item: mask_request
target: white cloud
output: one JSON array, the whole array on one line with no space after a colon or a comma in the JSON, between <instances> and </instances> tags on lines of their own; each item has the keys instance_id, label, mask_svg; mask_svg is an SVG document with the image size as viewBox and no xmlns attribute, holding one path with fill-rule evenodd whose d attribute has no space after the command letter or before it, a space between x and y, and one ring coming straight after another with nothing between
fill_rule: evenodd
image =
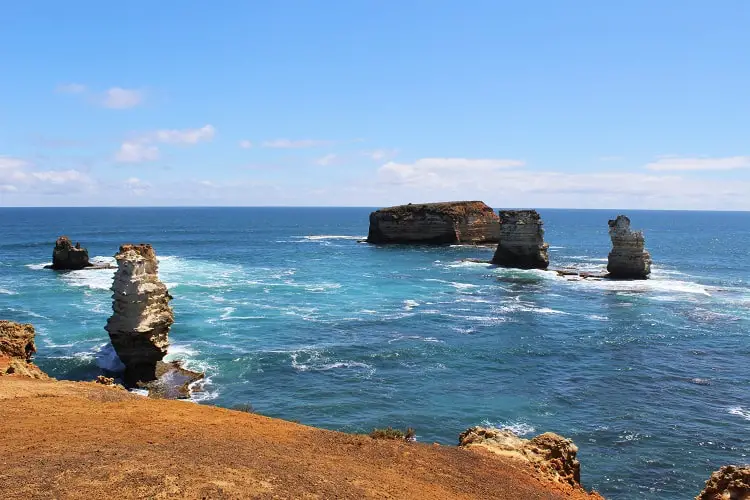
<instances>
[{"instance_id":1,"label":"white cloud","mask_svg":"<svg viewBox=\"0 0 750 500\"><path fill-rule=\"evenodd\" d=\"M294 140L286 139L274 139L276 140L264 141L261 145L266 148L287 149L298 149L318 147L332 144L332 141L328 141L309 139Z\"/></svg>"},{"instance_id":2,"label":"white cloud","mask_svg":"<svg viewBox=\"0 0 750 500\"><path fill-rule=\"evenodd\" d=\"M238 144L239 144L239 147L244 149L248 149L252 148L253 145L251 141L247 140L240 140Z\"/></svg>"},{"instance_id":3,"label":"white cloud","mask_svg":"<svg viewBox=\"0 0 750 500\"><path fill-rule=\"evenodd\" d=\"M142 103L144 99L144 95L142 91L131 89L126 89L119 87L112 87L104 92L101 102L103 106L113 109L126 109L134 107Z\"/></svg>"},{"instance_id":4,"label":"white cloud","mask_svg":"<svg viewBox=\"0 0 750 500\"><path fill-rule=\"evenodd\" d=\"M393 149L376 149L378 150L367 151L363 152L363 154L373 160L377 161L381 161L386 160L392 158L396 156L399 150Z\"/></svg>"},{"instance_id":5,"label":"white cloud","mask_svg":"<svg viewBox=\"0 0 750 500\"><path fill-rule=\"evenodd\" d=\"M154 132L152 137L154 141L163 143L180 144L194 144L200 142L212 140L215 135L215 128L209 124L197 129L167 130L158 130Z\"/></svg>"},{"instance_id":6,"label":"white cloud","mask_svg":"<svg viewBox=\"0 0 750 500\"><path fill-rule=\"evenodd\" d=\"M411 163L404 163L388 162L379 168L378 173L381 180L387 183L400 184L412 184L449 185L459 183L464 183L478 175L482 176L497 170L503 170L525 166L525 161L510 159L478 159L456 158L424 158Z\"/></svg>"},{"instance_id":7,"label":"white cloud","mask_svg":"<svg viewBox=\"0 0 750 500\"><path fill-rule=\"evenodd\" d=\"M189 145L212 140L215 135L216 131L212 125L208 124L200 128L192 129L162 129L133 138L122 143L119 150L115 154L115 160L124 163L139 163L157 160L160 156L160 151L156 143Z\"/></svg>"},{"instance_id":8,"label":"white cloud","mask_svg":"<svg viewBox=\"0 0 750 500\"><path fill-rule=\"evenodd\" d=\"M19 169L24 167L28 165L27 161L17 158L0 156L0 171L5 170L10 170Z\"/></svg>"},{"instance_id":9,"label":"white cloud","mask_svg":"<svg viewBox=\"0 0 750 500\"><path fill-rule=\"evenodd\" d=\"M60 93L80 94L87 91L87 87L85 85L73 83L66 84L60 85L56 87L56 91Z\"/></svg>"},{"instance_id":10,"label":"white cloud","mask_svg":"<svg viewBox=\"0 0 750 500\"><path fill-rule=\"evenodd\" d=\"M124 163L138 163L157 160L160 155L158 148L143 141L139 141L127 141L121 144L120 148L115 155L115 160Z\"/></svg>"},{"instance_id":11,"label":"white cloud","mask_svg":"<svg viewBox=\"0 0 750 500\"><path fill-rule=\"evenodd\" d=\"M45 182L56 184L63 184L71 182L88 182L88 176L77 170L71 170L60 171L59 170L35 172L28 174L33 178Z\"/></svg>"},{"instance_id":12,"label":"white cloud","mask_svg":"<svg viewBox=\"0 0 750 500\"><path fill-rule=\"evenodd\" d=\"M324 166L330 165L338 159L338 155L334 154L328 154L318 159L314 162L319 165Z\"/></svg>"},{"instance_id":13,"label":"white cloud","mask_svg":"<svg viewBox=\"0 0 750 500\"><path fill-rule=\"evenodd\" d=\"M142 196L150 190L152 186L151 184L136 177L132 177L123 182L123 186L133 194L137 196Z\"/></svg>"},{"instance_id":14,"label":"white cloud","mask_svg":"<svg viewBox=\"0 0 750 500\"><path fill-rule=\"evenodd\" d=\"M644 166L646 169L654 171L721 171L750 168L750 156L734 156L732 157L709 158L701 157L686 158L674 157L663 157Z\"/></svg>"},{"instance_id":15,"label":"white cloud","mask_svg":"<svg viewBox=\"0 0 750 500\"><path fill-rule=\"evenodd\" d=\"M8 184L2 184L4 185L0 185L0 192L15 192L19 190L16 186Z\"/></svg>"}]
</instances>

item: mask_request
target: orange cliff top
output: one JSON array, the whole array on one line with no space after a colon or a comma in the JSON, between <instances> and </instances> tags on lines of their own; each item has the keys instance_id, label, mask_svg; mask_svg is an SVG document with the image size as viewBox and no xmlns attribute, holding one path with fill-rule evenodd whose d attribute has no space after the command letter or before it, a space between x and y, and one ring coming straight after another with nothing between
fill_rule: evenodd
<instances>
[{"instance_id":1,"label":"orange cliff top","mask_svg":"<svg viewBox=\"0 0 750 500\"><path fill-rule=\"evenodd\" d=\"M176 401L156 400L135 396L119 388L90 383L32 379L15 376L0 377L0 420L2 424L0 488L5 498L286 498L545 499L601 499L598 495L547 479L523 462L496 456L481 450L398 441L375 440L367 436L328 431L248 413Z\"/></svg>"}]
</instances>

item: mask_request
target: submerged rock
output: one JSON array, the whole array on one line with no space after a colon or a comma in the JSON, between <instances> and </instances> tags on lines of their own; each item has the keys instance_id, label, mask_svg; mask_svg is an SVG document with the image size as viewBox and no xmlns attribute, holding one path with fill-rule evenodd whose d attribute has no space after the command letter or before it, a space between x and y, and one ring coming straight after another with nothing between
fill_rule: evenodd
<instances>
[{"instance_id":1,"label":"submerged rock","mask_svg":"<svg viewBox=\"0 0 750 500\"><path fill-rule=\"evenodd\" d=\"M499 212L500 226L500 242L491 262L499 266L526 269L545 269L549 266L548 245L544 240L543 221L536 210L504 210Z\"/></svg>"},{"instance_id":2,"label":"submerged rock","mask_svg":"<svg viewBox=\"0 0 750 500\"><path fill-rule=\"evenodd\" d=\"M646 279L650 273L652 261L650 255L644 248L645 241L642 231L631 231L630 226L630 219L624 215L619 215L615 220L609 220L609 233L612 243L612 249L608 256L608 264L607 268L610 278L619 279Z\"/></svg>"},{"instance_id":3,"label":"submerged rock","mask_svg":"<svg viewBox=\"0 0 750 500\"><path fill-rule=\"evenodd\" d=\"M169 330L174 321L173 311L169 304L171 298L166 286L158 279L158 263L153 248L147 244L123 245L115 256L117 267L112 287L113 295L113 314L109 319L105 328L108 332L115 351L125 367L124 379L127 386L134 386L139 382L148 382L156 379L156 365L166 355L169 342L168 336Z\"/></svg>"},{"instance_id":4,"label":"submerged rock","mask_svg":"<svg viewBox=\"0 0 750 500\"><path fill-rule=\"evenodd\" d=\"M53 260L51 268L57 270L78 270L93 266L89 261L89 257L87 249L80 246L80 242L73 245L70 239L66 236L60 236L56 241L53 253Z\"/></svg>"},{"instance_id":5,"label":"submerged rock","mask_svg":"<svg viewBox=\"0 0 750 500\"><path fill-rule=\"evenodd\" d=\"M529 463L538 470L556 481L569 484L573 486L580 486L580 464L577 458L578 447L570 440L553 433L544 433L529 440L521 438L508 430L480 427L471 427L459 435L459 447L479 447L501 456L520 459Z\"/></svg>"},{"instance_id":6,"label":"submerged rock","mask_svg":"<svg viewBox=\"0 0 750 500\"><path fill-rule=\"evenodd\" d=\"M370 223L367 242L377 244L399 243L404 244L456 244L461 243L474 244L497 243L499 239L499 218L490 207L480 201L459 201L451 202L403 205L380 209L370 214Z\"/></svg>"},{"instance_id":7,"label":"submerged rock","mask_svg":"<svg viewBox=\"0 0 750 500\"><path fill-rule=\"evenodd\" d=\"M194 382L198 382L204 378L204 374L185 369L180 361L173 361L168 363L160 361L156 364L155 374L157 379L142 386L148 390L149 397L165 399L186 399L190 397L191 393L191 386Z\"/></svg>"},{"instance_id":8,"label":"submerged rock","mask_svg":"<svg viewBox=\"0 0 750 500\"><path fill-rule=\"evenodd\" d=\"M696 498L696 500L746 500L750 499L750 466L742 466L729 465L721 467L718 471L714 472L706 483L704 489Z\"/></svg>"},{"instance_id":9,"label":"submerged rock","mask_svg":"<svg viewBox=\"0 0 750 500\"><path fill-rule=\"evenodd\" d=\"M0 375L16 375L42 379L49 378L41 369L32 362L32 357L36 350L34 339L35 335L34 327L30 324L22 324L4 320L0 320Z\"/></svg>"}]
</instances>

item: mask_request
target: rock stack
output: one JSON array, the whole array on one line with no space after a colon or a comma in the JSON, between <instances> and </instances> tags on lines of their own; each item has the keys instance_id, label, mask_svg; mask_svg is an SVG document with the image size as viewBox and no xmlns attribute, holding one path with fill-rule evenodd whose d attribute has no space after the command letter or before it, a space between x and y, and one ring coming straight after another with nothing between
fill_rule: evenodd
<instances>
[{"instance_id":1,"label":"rock stack","mask_svg":"<svg viewBox=\"0 0 750 500\"><path fill-rule=\"evenodd\" d=\"M16 375L42 379L49 377L31 361L36 349L34 340L35 336L35 330L31 324L21 324L9 321L0 320L0 375Z\"/></svg>"},{"instance_id":2,"label":"rock stack","mask_svg":"<svg viewBox=\"0 0 750 500\"><path fill-rule=\"evenodd\" d=\"M612 243L612 249L608 256L608 264L607 268L610 278L619 279L645 279L649 276L651 268L651 257L644 247L645 240L642 232L630 230L630 219L624 215L618 215L615 220L609 220L609 233Z\"/></svg>"},{"instance_id":3,"label":"rock stack","mask_svg":"<svg viewBox=\"0 0 750 500\"><path fill-rule=\"evenodd\" d=\"M370 223L367 242L377 244L397 243L402 244L476 244L497 243L499 239L499 218L490 207L480 201L459 201L451 202L403 205L380 209L370 214Z\"/></svg>"},{"instance_id":4,"label":"rock stack","mask_svg":"<svg viewBox=\"0 0 750 500\"><path fill-rule=\"evenodd\" d=\"M148 382L156 379L156 365L166 355L169 342L168 335L170 327L174 321L174 314L168 302L172 299L166 287L158 278L158 263L153 248L149 244L129 245L122 245L115 256L117 267L112 288L113 294L113 314L109 319L105 328L108 332L113 346L118 356L126 368L124 378L126 385L134 386L141 382Z\"/></svg>"},{"instance_id":5,"label":"rock stack","mask_svg":"<svg viewBox=\"0 0 750 500\"><path fill-rule=\"evenodd\" d=\"M498 455L519 459L527 462L556 481L569 484L576 487L580 487L580 463L577 458L578 448L572 441L554 433L544 433L529 440L518 437L509 430L480 427L471 427L459 435L459 447L480 447Z\"/></svg>"},{"instance_id":6,"label":"rock stack","mask_svg":"<svg viewBox=\"0 0 750 500\"><path fill-rule=\"evenodd\" d=\"M505 210L499 212L500 226L500 241L491 263L501 266L525 269L545 269L549 266L548 244L544 242L543 222L536 210Z\"/></svg>"},{"instance_id":7,"label":"rock stack","mask_svg":"<svg viewBox=\"0 0 750 500\"><path fill-rule=\"evenodd\" d=\"M57 270L78 270L93 266L89 261L88 250L80 246L80 242L73 245L70 239L66 236L60 236L56 241L53 253L53 260L51 268Z\"/></svg>"}]
</instances>

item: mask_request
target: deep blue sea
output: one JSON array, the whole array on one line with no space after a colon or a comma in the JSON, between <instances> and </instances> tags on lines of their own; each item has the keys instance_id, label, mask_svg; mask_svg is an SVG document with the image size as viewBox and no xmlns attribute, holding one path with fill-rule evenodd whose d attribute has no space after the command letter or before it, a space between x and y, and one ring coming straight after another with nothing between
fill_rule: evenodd
<instances>
[{"instance_id":1,"label":"deep blue sea","mask_svg":"<svg viewBox=\"0 0 750 500\"><path fill-rule=\"evenodd\" d=\"M82 243L97 260L110 260L121 243L151 242L160 258L160 276L172 292L176 321L170 333L170 358L187 360L187 366L207 371L208 383L198 402L229 407L249 403L260 413L325 428L364 433L377 426L415 427L419 441L456 444L458 433L475 424L506 426L525 436L554 430L579 444L583 483L613 499L687 499L698 493L711 472L724 464L750 461L750 213L627 211L635 228L643 229L654 261L652 280L644 281L571 281L550 272L510 270L462 260L468 258L490 259L493 249L467 246L421 247L379 247L357 242L367 234L369 208L86 208L16 209L0 208L0 318L32 323L37 329L38 365L58 379L93 379L111 356L104 325L111 311L111 270L58 273L46 269L56 237L65 234ZM618 211L542 210L552 267L603 270L610 245L606 224Z\"/></svg>"}]
</instances>

